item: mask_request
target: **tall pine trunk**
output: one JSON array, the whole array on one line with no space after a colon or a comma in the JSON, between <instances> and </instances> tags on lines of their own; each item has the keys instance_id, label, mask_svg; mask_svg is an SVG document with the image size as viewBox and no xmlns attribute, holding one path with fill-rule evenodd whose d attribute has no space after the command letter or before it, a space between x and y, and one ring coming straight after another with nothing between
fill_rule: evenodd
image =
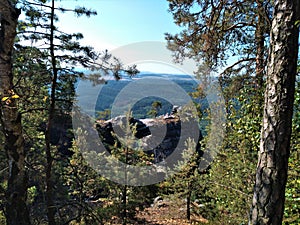
<instances>
[{"instance_id":1,"label":"tall pine trunk","mask_svg":"<svg viewBox=\"0 0 300 225\"><path fill-rule=\"evenodd\" d=\"M262 88L265 68L265 59L264 61L265 55L264 57L265 49L265 39L266 21L265 10L263 4L263 0L256 0L257 6L257 20L255 33L256 47L256 84L258 88ZM262 102L263 104L263 99Z\"/></svg>"},{"instance_id":2,"label":"tall pine trunk","mask_svg":"<svg viewBox=\"0 0 300 225\"><path fill-rule=\"evenodd\" d=\"M263 123L261 134L260 150L256 174L256 181L254 189L254 194L249 223L253 225L261 225L265 224L272 225L282 225L285 196L285 188L287 180L288 162L290 147L291 130L294 98L296 72L297 68L299 30L296 26L295 23L299 14L299 0L276 0L274 3L274 15L271 29L270 46L270 53L268 62L267 79L267 84L265 96Z\"/></svg>"},{"instance_id":3,"label":"tall pine trunk","mask_svg":"<svg viewBox=\"0 0 300 225\"><path fill-rule=\"evenodd\" d=\"M55 29L54 25L55 7L55 0L52 0L51 8L50 29L50 53L52 69L52 80L51 85L50 102L48 118L46 130L45 134L46 152L46 203L47 209L48 225L55 225L56 223L55 218L56 208L54 204L53 187L52 169L53 165L53 159L51 151L51 130L53 125L53 121L55 112L56 98L56 93L58 74L56 63L55 51L54 46L54 33Z\"/></svg>"},{"instance_id":4,"label":"tall pine trunk","mask_svg":"<svg viewBox=\"0 0 300 225\"><path fill-rule=\"evenodd\" d=\"M17 109L16 98L11 97L14 95L13 88L12 56L13 47L16 34L16 28L20 12L9 0L2 0L0 6L0 21L1 25L0 30L0 106L0 119L5 139L5 149L8 160L9 171L6 197L5 212L6 220L8 225L25 225L30 224L29 214L26 206L27 186L27 178L25 168L25 162L24 139L22 129L21 117Z\"/></svg>"}]
</instances>

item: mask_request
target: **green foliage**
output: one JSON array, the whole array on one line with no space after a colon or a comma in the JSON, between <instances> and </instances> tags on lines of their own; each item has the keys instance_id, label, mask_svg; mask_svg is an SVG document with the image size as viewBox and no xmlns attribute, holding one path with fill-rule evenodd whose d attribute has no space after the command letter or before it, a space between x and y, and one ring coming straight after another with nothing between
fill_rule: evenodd
<instances>
[{"instance_id":1,"label":"green foliage","mask_svg":"<svg viewBox=\"0 0 300 225\"><path fill-rule=\"evenodd\" d=\"M291 155L289 161L289 166L288 181L287 183L285 196L286 198L285 203L285 207L283 224L286 225L296 225L300 223L299 210L300 212L300 191L299 193L300 187L300 167L299 158L300 152L299 143L298 146L293 146L292 149ZM299 141L299 136L298 139Z\"/></svg>"},{"instance_id":2,"label":"green foliage","mask_svg":"<svg viewBox=\"0 0 300 225\"><path fill-rule=\"evenodd\" d=\"M103 111L97 111L97 119L103 120L107 120L110 119L111 114L111 110L110 109L106 109Z\"/></svg>"},{"instance_id":3,"label":"green foliage","mask_svg":"<svg viewBox=\"0 0 300 225\"><path fill-rule=\"evenodd\" d=\"M33 203L35 198L37 195L37 187L35 186L31 186L33 187L28 188L27 193L28 197L27 195L27 201L30 205L31 204Z\"/></svg>"},{"instance_id":4,"label":"green foliage","mask_svg":"<svg viewBox=\"0 0 300 225\"><path fill-rule=\"evenodd\" d=\"M118 135L119 134L114 134L116 141L115 145L110 149L111 154L113 158L125 163L131 165L141 166L145 165L151 161L151 158L143 151L142 144L141 140L136 139L135 135L137 131L136 132L136 128L137 124L130 124L130 118L132 118L132 114L131 112L126 114L126 116L120 125L121 130L122 129L123 133ZM116 176L118 176L117 173Z\"/></svg>"},{"instance_id":5,"label":"green foliage","mask_svg":"<svg viewBox=\"0 0 300 225\"><path fill-rule=\"evenodd\" d=\"M256 48L257 46L257 40L256 33L259 28L262 37L268 37L270 24L269 22L272 11L270 4L263 3L261 7L258 2L254 2L249 0L243 1L243 5L238 1L228 1L224 2L207 0L201 1L192 0L188 1L182 0L168 0L169 4L169 9L173 16L174 23L181 28L181 32L174 34L166 33L166 39L168 42L168 48L174 52L175 59L179 61L185 57L194 58L204 63L208 68L216 70L225 66L230 58L235 60L232 66L228 67L226 73L231 74L243 71L250 74L254 71L255 62L253 63L258 52ZM264 16L258 21L259 10L263 10ZM266 54L261 57L265 58Z\"/></svg>"},{"instance_id":6,"label":"green foliage","mask_svg":"<svg viewBox=\"0 0 300 225\"><path fill-rule=\"evenodd\" d=\"M65 192L62 200L65 204L60 209L59 215L61 215L60 220L72 222L76 222L80 224L93 224L94 221L98 221L99 225L105 221L112 215L108 213L109 209L104 203L109 195L110 193L110 182L103 178L93 169L88 165L77 146L74 142L72 149L73 154L71 158L64 161L64 165L59 166L60 170L59 174L60 174Z\"/></svg>"},{"instance_id":7,"label":"green foliage","mask_svg":"<svg viewBox=\"0 0 300 225\"><path fill-rule=\"evenodd\" d=\"M80 33L66 34L54 25L59 21L56 14L51 13L48 0L33 0L32 2L24 1L19 2L21 8L25 13L25 19L19 22L13 57L14 67L14 89L9 96L1 97L1 102L17 99L23 126L27 157L28 181L27 202L33 224L45 224L49 221L45 217L47 210L45 199L45 169L47 165L45 150L45 128L48 121L53 123L51 146L50 150L54 161L52 166L53 192L53 200L56 210L55 219L62 224L109 224L123 221L131 223L136 220L136 212L150 205L153 198L160 194L178 201L188 199L200 207L190 207L192 212L202 215L213 224L246 224L252 196L257 156L259 148L262 116L263 88L258 89L253 77L256 41L255 37L257 7L253 1L245 1L242 6L235 1L226 2L169 0L171 12L176 23L184 28L182 33L175 35L167 34L168 47L174 51L177 60L186 56L201 59L206 63L205 68L199 68L199 72L205 73L208 65L212 70L225 63L229 56L239 55L241 61L226 70L220 80L224 91L228 116L226 127L226 135L222 148L214 162L206 173L202 173L198 170L199 158L194 151L196 143L192 140L187 141L182 163L178 163L178 173L157 185L134 187L114 183L101 176L96 169L103 156L96 151L94 143L87 143L87 132L91 127L76 131L79 137L74 142L71 120L71 113L75 96L75 83L80 79L88 79L84 74L75 69L80 66L97 71L88 77L95 85L104 81L99 76L112 72L117 80L125 71L131 76L138 72L135 67L124 68L119 60L105 52L97 53L89 46L81 46L79 42L84 36ZM299 213L300 209L300 162L300 86L298 82L296 90L291 147L291 156L289 160L289 175L286 190L286 200L283 225L300 225ZM143 151L141 141L135 138L136 126L128 123L132 114L128 114L122 128L125 134L120 136L114 146L107 146L111 154L109 160L118 160L130 165L143 166L150 164L154 158ZM135 104L136 115L155 117L170 110L170 104L166 101L152 96ZM5 224L4 207L8 173L7 160L3 143L4 137L0 130L0 224ZM95 16L95 11L82 7L78 7L72 10L57 7L54 11L66 12L71 11L77 16ZM204 97L203 88L200 84L191 95L195 99ZM195 103L199 119L210 113L201 111L202 107L200 103ZM99 112L99 119L110 119L110 109ZM49 104L55 100L54 119L49 118ZM129 176L126 166L124 172L110 171L116 177ZM268 34L268 23L264 20L263 33ZM68 151L68 156L59 149L64 146ZM201 143L204 150L207 140L207 136ZM267 15L272 9L266 4ZM210 123L208 115L205 126ZM55 23L51 26L51 15ZM55 94L50 97L49 89ZM22 44L31 42L27 47ZM190 83L185 83L186 87L190 87ZM73 146L68 146L70 139ZM51 30L54 35L51 41ZM54 82L54 74L58 75ZM89 149L81 149L82 145ZM94 120L89 125L94 126ZM208 135L213 131L207 130Z\"/></svg>"},{"instance_id":8,"label":"green foliage","mask_svg":"<svg viewBox=\"0 0 300 225\"><path fill-rule=\"evenodd\" d=\"M7 177L8 167L6 161L6 156L4 146L4 135L2 131L2 127L0 124L0 221L5 221L3 212L4 208L5 196L6 183ZM5 222L2 223L5 224Z\"/></svg>"},{"instance_id":9,"label":"green foliage","mask_svg":"<svg viewBox=\"0 0 300 225\"><path fill-rule=\"evenodd\" d=\"M297 81L295 94L294 111L292 132L291 145L291 150L289 161L288 181L287 182L285 197L286 197L285 205L284 218L283 225L295 225L300 223L299 210L300 212L300 159L300 117L300 83Z\"/></svg>"},{"instance_id":10,"label":"green foliage","mask_svg":"<svg viewBox=\"0 0 300 225\"><path fill-rule=\"evenodd\" d=\"M8 168L6 164L4 163L5 161L5 157L6 157L4 153L3 149L0 149L0 186L0 224L6 224L6 221L4 213L5 195L5 191L7 187L7 176ZM2 131L0 134L0 139L1 137L1 135Z\"/></svg>"},{"instance_id":11,"label":"green foliage","mask_svg":"<svg viewBox=\"0 0 300 225\"><path fill-rule=\"evenodd\" d=\"M189 138L185 144L186 148L183 152L182 156L183 160L179 162L175 169L176 173L172 176L160 186L169 186L167 192L167 198L173 198L176 202L180 202L184 199L186 202L186 218L190 221L191 215L195 210L197 214L205 212L200 209L195 209L191 207L192 202L198 201L197 202L201 201L209 202L210 199L205 198L207 197L205 187L203 183L203 173L201 174L198 168L199 164L199 153L195 151L196 149L196 145L195 141Z\"/></svg>"},{"instance_id":12,"label":"green foliage","mask_svg":"<svg viewBox=\"0 0 300 225\"><path fill-rule=\"evenodd\" d=\"M2 225L6 224L6 221L3 211L0 211L0 224L4 224Z\"/></svg>"},{"instance_id":13,"label":"green foliage","mask_svg":"<svg viewBox=\"0 0 300 225\"><path fill-rule=\"evenodd\" d=\"M207 191L206 194L209 200L207 207L209 217L207 219L211 221L215 224L246 224L248 219L248 214L252 198L252 194L257 160L257 153L259 149L260 134L262 113L262 107L261 103L262 93L255 89L248 83L228 101L227 105L228 119L227 117L226 134L222 148L212 165L208 176L203 177L203 184ZM209 208L213 202L214 209Z\"/></svg>"},{"instance_id":14,"label":"green foliage","mask_svg":"<svg viewBox=\"0 0 300 225\"><path fill-rule=\"evenodd\" d=\"M20 97L18 100L18 107L19 107L22 120L23 130L23 135L25 140L26 160L27 173L29 178L28 185L28 196L27 203L33 223L38 223L44 220L45 211L43 198L44 186L44 174L45 158L44 147L45 143L44 138L44 130L47 113L46 109L49 102L49 94L48 89L50 82L50 74L44 61L45 57L44 52L34 47L24 47L16 45L13 57L14 63L14 77L15 91Z\"/></svg>"},{"instance_id":15,"label":"green foliage","mask_svg":"<svg viewBox=\"0 0 300 225\"><path fill-rule=\"evenodd\" d=\"M152 118L160 115L164 115L167 113L171 112L172 108L173 107L171 103L166 100L165 99L153 96L149 96L145 98L144 98L139 101L135 103L132 109L133 117L139 119L148 118Z\"/></svg>"},{"instance_id":16,"label":"green foliage","mask_svg":"<svg viewBox=\"0 0 300 225\"><path fill-rule=\"evenodd\" d=\"M130 177L129 170L127 170L127 165L145 166L151 162L154 159L142 150L141 141L135 138L137 124L130 124L130 118L132 118L132 113L128 112L125 119L121 125L121 129L124 131L124 135L116 135L117 141L115 145L111 150L111 156L125 163L125 167L121 174L117 173L113 176L123 178L126 183L119 185L121 195L120 198L121 201L116 205L120 205L119 209L121 213L118 217L122 218L123 224L135 218L136 211L139 207L141 209L147 205L147 201L149 204L149 198L153 197L149 191L150 189L147 187L136 187L127 185L128 179Z\"/></svg>"},{"instance_id":17,"label":"green foliage","mask_svg":"<svg viewBox=\"0 0 300 225\"><path fill-rule=\"evenodd\" d=\"M229 133L228 138L226 141L226 146L238 152L243 151L244 153L249 150L250 152L247 153L252 159L256 157L256 153L259 148L260 136L262 113L262 106L261 104L263 96L262 90L258 91L254 89L249 85L240 90L240 94L235 98L231 99L228 103L228 121L227 130ZM242 161L245 163L249 158L246 158Z\"/></svg>"},{"instance_id":18,"label":"green foliage","mask_svg":"<svg viewBox=\"0 0 300 225\"><path fill-rule=\"evenodd\" d=\"M151 106L151 110L149 110L147 114L154 118L157 117L158 114L160 109L162 108L162 103L159 101L154 101Z\"/></svg>"},{"instance_id":19,"label":"green foliage","mask_svg":"<svg viewBox=\"0 0 300 225\"><path fill-rule=\"evenodd\" d=\"M124 170L120 171L114 170L110 168L109 173L116 178L123 180L130 176L129 172L126 169L126 165L144 166L153 159L142 150L139 142L135 137L136 128L135 124L129 124L130 113L120 125L125 135L114 135L119 139L114 146L106 146L111 155L106 156L93 150L97 145L86 141L87 131L79 130L75 133L79 136L74 143L73 151L75 152L70 162L72 174L68 173L66 186L71 187L68 192L74 193L70 197L79 196L75 198L80 200L80 196L91 196L94 190L96 191L100 189L103 196L97 200L96 206L86 215L91 215L91 212L103 223L126 221L134 221L137 210L142 210L144 207L149 205L156 192L155 185L147 187L132 187L125 184L116 184L100 176L103 169L102 161L104 157L108 162L118 160L126 163ZM91 178L93 182L97 181L95 186L91 185ZM100 164L101 170L96 173ZM89 163L87 165L86 159ZM80 217L83 218L84 214ZM126 210L126 216L124 213Z\"/></svg>"},{"instance_id":20,"label":"green foliage","mask_svg":"<svg viewBox=\"0 0 300 225\"><path fill-rule=\"evenodd\" d=\"M38 223L43 221L43 214L47 214L48 223L53 224L60 217L65 217L63 205L69 200L66 196L67 191L59 174L64 172L62 169L66 159L58 156L64 152L71 154L67 148L73 136L72 132L68 130L72 127L70 114L72 110L75 94L75 81L84 74L74 67L89 67L89 69L100 69L105 75L111 70L119 80L119 72L123 67L117 59L113 58L113 63L106 62L112 57L107 52L97 53L89 46L82 46L78 41L84 37L79 33L68 34L59 29L56 25L59 20L56 12L72 11L78 16L84 15L88 17L97 13L82 6L74 9L55 8L55 1L35 0L31 2L24 1L20 6L25 13L25 19L19 23L15 59L16 87L20 95L14 94L10 98L21 96L20 107L25 115L23 120L26 136L31 179L30 188L37 187L37 196L29 200L29 204L34 216L32 220ZM23 47L19 43L27 43L30 39L30 47ZM137 70L133 67L128 73L134 74ZM42 200L42 204L36 205L35 199ZM10 101L9 97L3 101ZM47 198L40 198L43 194Z\"/></svg>"}]
</instances>

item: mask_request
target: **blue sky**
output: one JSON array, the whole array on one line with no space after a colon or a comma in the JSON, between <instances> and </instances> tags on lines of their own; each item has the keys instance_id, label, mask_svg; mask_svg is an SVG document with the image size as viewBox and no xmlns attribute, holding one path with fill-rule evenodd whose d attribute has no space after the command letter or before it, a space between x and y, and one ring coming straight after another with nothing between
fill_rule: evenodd
<instances>
[{"instance_id":1,"label":"blue sky","mask_svg":"<svg viewBox=\"0 0 300 225\"><path fill-rule=\"evenodd\" d=\"M110 50L117 47L135 42L148 41L164 41L164 33L168 32L173 34L179 31L179 29L173 22L172 15L168 11L168 4L167 0L84 0L80 1L70 0L64 0L62 1L57 1L56 5L58 6L62 5L68 8L74 8L74 6L83 6L94 9L98 12L98 16L93 16L89 18L84 17L76 18L73 13L65 13L60 18L59 26L68 32L81 32L84 36L84 43L91 45L98 50L106 49Z\"/></svg>"},{"instance_id":2,"label":"blue sky","mask_svg":"<svg viewBox=\"0 0 300 225\"><path fill-rule=\"evenodd\" d=\"M73 0L56 1L56 7L61 6L72 9L76 6L84 6L87 8L96 10L99 15L88 18L84 16L78 18L74 17L74 13L67 12L63 14L59 15L60 19L58 25L60 29L68 33L81 32L84 36L82 43L93 47L98 51L102 51L106 49L110 51L133 43L147 41L158 41L165 42L165 32L174 34L180 31L180 28L174 24L172 16L168 11L168 4L167 0L83 0L79 1ZM173 64L165 65L157 63L141 63L137 64L139 71L149 71L163 73L181 73L183 72L173 68Z\"/></svg>"}]
</instances>

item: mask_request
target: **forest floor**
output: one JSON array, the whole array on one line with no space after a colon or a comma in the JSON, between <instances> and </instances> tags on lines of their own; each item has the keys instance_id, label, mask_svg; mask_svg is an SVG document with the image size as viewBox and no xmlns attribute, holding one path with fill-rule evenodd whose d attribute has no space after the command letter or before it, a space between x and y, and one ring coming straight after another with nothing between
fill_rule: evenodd
<instances>
[{"instance_id":1,"label":"forest floor","mask_svg":"<svg viewBox=\"0 0 300 225\"><path fill-rule=\"evenodd\" d=\"M194 213L191 214L191 219L189 222L186 218L186 209L185 204L180 204L180 205L168 202L164 204L160 204L159 206L154 206L147 208L142 211L139 212L137 216L138 219L143 222L137 224L159 225L182 225L201 224L205 224L209 222L206 219L201 216Z\"/></svg>"},{"instance_id":2,"label":"forest floor","mask_svg":"<svg viewBox=\"0 0 300 225\"><path fill-rule=\"evenodd\" d=\"M189 222L186 218L186 205L185 201L177 202L169 200L161 200L148 207L142 210L138 210L135 219L130 222L127 222L128 225L192 225L206 225L209 221L201 216L202 215L197 214L192 210L191 216L191 220ZM115 221L111 221L110 225L121 225L120 218L115 217ZM193 207L198 207L194 205Z\"/></svg>"}]
</instances>

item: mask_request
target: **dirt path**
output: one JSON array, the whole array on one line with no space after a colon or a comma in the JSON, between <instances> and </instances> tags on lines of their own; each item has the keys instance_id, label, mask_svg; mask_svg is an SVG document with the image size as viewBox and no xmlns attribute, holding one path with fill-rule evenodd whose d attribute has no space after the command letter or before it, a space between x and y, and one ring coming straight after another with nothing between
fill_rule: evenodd
<instances>
[{"instance_id":1,"label":"dirt path","mask_svg":"<svg viewBox=\"0 0 300 225\"><path fill-rule=\"evenodd\" d=\"M164 202L166 203L162 203L157 206L149 207L138 213L137 218L142 221L144 221L144 224L153 225L181 225L202 224L207 224L208 222L207 220L202 217L198 215L194 214L191 215L191 222L186 219L185 220L186 214L186 208L184 204L178 205L173 204L169 202Z\"/></svg>"}]
</instances>

